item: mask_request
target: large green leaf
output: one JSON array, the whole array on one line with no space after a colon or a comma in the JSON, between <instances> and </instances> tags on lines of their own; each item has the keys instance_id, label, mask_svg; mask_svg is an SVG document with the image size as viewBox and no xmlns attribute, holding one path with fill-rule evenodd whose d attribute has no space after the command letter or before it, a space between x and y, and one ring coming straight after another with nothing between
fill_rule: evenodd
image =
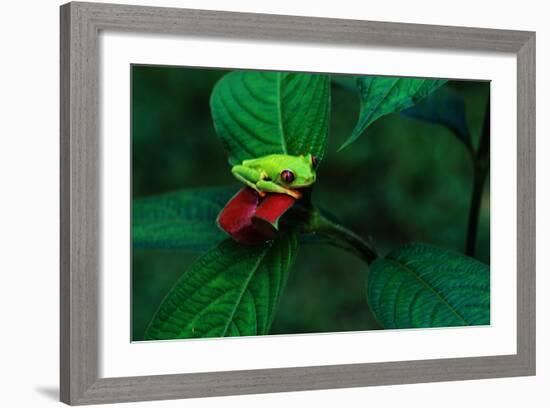
<instances>
[{"instance_id":1,"label":"large green leaf","mask_svg":"<svg viewBox=\"0 0 550 408\"><path fill-rule=\"evenodd\" d=\"M465 104L460 94L447 86L443 86L431 95L412 107L403 110L400 114L416 119L430 122L444 126L454 133L457 138L467 145L470 145L470 135L466 120Z\"/></svg>"},{"instance_id":2,"label":"large green leaf","mask_svg":"<svg viewBox=\"0 0 550 408\"><path fill-rule=\"evenodd\" d=\"M206 250L227 236L216 225L216 216L238 189L234 187L221 187L216 188L189 190L165 194L134 200L132 204L132 243L134 248L175 249L179 250L200 251Z\"/></svg>"},{"instance_id":3,"label":"large green leaf","mask_svg":"<svg viewBox=\"0 0 550 408\"><path fill-rule=\"evenodd\" d=\"M416 243L404 246L392 252L384 258L376 260L370 267L367 279L367 299L378 320L386 329L399 328L440 327L475 325L487 325L490 321L490 275L488 266L464 255L429 245Z\"/></svg>"},{"instance_id":4,"label":"large green leaf","mask_svg":"<svg viewBox=\"0 0 550 408\"><path fill-rule=\"evenodd\" d=\"M276 240L257 246L250 246L239 244L230 239L224 241L199 258L176 284L164 300L152 321L145 335L145 339L172 339L258 335L267 334L270 327L296 253L297 241L295 235L285 235Z\"/></svg>"},{"instance_id":5,"label":"large green leaf","mask_svg":"<svg viewBox=\"0 0 550 408\"><path fill-rule=\"evenodd\" d=\"M369 125L379 118L391 113L396 113L415 104L423 98L444 84L447 80L442 80L411 78L383 77L375 76L362 76L357 78L357 85L359 89L361 107L358 121L350 136L339 150L345 148L359 137Z\"/></svg>"},{"instance_id":6,"label":"large green leaf","mask_svg":"<svg viewBox=\"0 0 550 408\"><path fill-rule=\"evenodd\" d=\"M215 128L227 151L232 164L240 163L244 160L277 153L297 155L311 153L321 160L325 153L327 140L330 106L330 84L328 75L278 72L244 71L234 71L221 78L214 88L210 102Z\"/></svg>"}]
</instances>

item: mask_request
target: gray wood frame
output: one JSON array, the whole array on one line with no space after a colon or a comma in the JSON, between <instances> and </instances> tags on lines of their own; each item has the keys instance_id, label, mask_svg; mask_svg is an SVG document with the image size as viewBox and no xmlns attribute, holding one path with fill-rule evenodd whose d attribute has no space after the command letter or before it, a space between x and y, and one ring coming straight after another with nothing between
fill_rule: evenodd
<instances>
[{"instance_id":1,"label":"gray wood frame","mask_svg":"<svg viewBox=\"0 0 550 408\"><path fill-rule=\"evenodd\" d=\"M70 404L104 403L336 388L518 376L535 374L535 33L531 32L285 16L88 3L69 3L61 7L61 238L61 325L60 363L61 401ZM279 41L343 44L357 46L374 45L513 53L517 55L518 170L517 201L518 208L517 315L517 351L515 355L307 367L118 378L98 378L98 347L99 205L98 68L98 34L100 30L110 30Z\"/></svg>"}]
</instances>

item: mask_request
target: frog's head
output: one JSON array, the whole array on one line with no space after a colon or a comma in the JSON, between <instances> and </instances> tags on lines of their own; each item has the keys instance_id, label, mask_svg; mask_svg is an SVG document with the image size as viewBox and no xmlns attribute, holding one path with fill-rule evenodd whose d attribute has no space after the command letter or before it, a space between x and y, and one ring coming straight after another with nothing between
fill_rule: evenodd
<instances>
[{"instance_id":1,"label":"frog's head","mask_svg":"<svg viewBox=\"0 0 550 408\"><path fill-rule=\"evenodd\" d=\"M318 162L317 158L310 154L305 155L295 156L285 162L285 168L281 170L278 181L282 185L289 188L301 188L311 186L316 180L316 169Z\"/></svg>"}]
</instances>

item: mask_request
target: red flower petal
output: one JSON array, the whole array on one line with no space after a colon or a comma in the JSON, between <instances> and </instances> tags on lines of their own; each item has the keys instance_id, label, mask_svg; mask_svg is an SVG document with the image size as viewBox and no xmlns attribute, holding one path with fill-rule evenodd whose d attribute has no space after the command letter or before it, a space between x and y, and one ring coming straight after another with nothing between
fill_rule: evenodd
<instances>
[{"instance_id":1,"label":"red flower petal","mask_svg":"<svg viewBox=\"0 0 550 408\"><path fill-rule=\"evenodd\" d=\"M279 194L273 193L266 196L258 207L252 219L252 225L265 236L273 238L278 230L278 223L280 218L286 211L292 207L296 200L292 197L286 194Z\"/></svg>"},{"instance_id":2,"label":"red flower petal","mask_svg":"<svg viewBox=\"0 0 550 408\"><path fill-rule=\"evenodd\" d=\"M257 192L253 189L248 187L244 187L232 197L219 214L217 220L218 225L234 239L239 242L251 244L265 241L265 237L252 226L251 220L260 202L260 198Z\"/></svg>"},{"instance_id":3,"label":"red flower petal","mask_svg":"<svg viewBox=\"0 0 550 408\"><path fill-rule=\"evenodd\" d=\"M267 194L265 198L261 198L257 192L253 189L248 187L244 187L227 203L218 216L217 221L218 225L235 240L240 243L253 244L263 242L274 237L278 229L278 223L280 218L295 202L294 198L285 194Z\"/></svg>"}]
</instances>

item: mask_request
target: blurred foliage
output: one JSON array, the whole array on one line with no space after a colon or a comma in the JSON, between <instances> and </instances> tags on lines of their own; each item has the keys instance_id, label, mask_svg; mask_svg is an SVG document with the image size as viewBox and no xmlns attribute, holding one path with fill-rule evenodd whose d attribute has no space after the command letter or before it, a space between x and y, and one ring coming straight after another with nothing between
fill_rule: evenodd
<instances>
[{"instance_id":1,"label":"blurred foliage","mask_svg":"<svg viewBox=\"0 0 550 408\"><path fill-rule=\"evenodd\" d=\"M314 201L338 216L343 223L365 237L371 237L381 255L409 241L421 241L462 252L464 248L472 179L472 166L466 147L445 127L413 119L404 115L390 114L373 123L353 145L340 152L336 152L353 130L359 113L358 94L333 84L329 144L314 190ZM184 189L235 184L223 147L214 130L208 100L215 82L228 71L133 65L132 70L132 193L133 199ZM272 327L272 334L359 330L379 327L365 306L364 286L360 285L365 264L348 253L334 248L301 246ZM164 297L175 282L189 267L198 254L151 250L134 250L132 257L132 340L142 340L147 325ZM449 81L446 85L463 98L473 145L477 147L489 91L489 82ZM489 181L487 181L481 207L477 258L488 264L490 255L489 202Z\"/></svg>"}]
</instances>

